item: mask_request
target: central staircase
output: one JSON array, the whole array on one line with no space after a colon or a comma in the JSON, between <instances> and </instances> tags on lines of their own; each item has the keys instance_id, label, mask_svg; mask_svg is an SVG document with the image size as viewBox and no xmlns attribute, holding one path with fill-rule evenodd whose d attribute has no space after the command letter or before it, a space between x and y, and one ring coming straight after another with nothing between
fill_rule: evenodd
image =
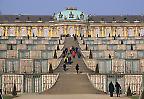
<instances>
[{"instance_id":1,"label":"central staircase","mask_svg":"<svg viewBox=\"0 0 144 99\"><path fill-rule=\"evenodd\" d=\"M60 77L59 77L57 82L56 83L52 88L44 92L46 94L98 94L103 93L103 92L96 90L89 81L87 75L85 74L60 74Z\"/></svg>"},{"instance_id":2,"label":"central staircase","mask_svg":"<svg viewBox=\"0 0 144 99\"><path fill-rule=\"evenodd\" d=\"M102 92L93 87L88 78L87 74L93 74L94 72L86 67L86 66L83 60L83 55L82 57L78 59L76 55L76 58L71 60L73 60L73 63L69 65L67 65L67 71L64 71L63 68L64 61L62 60L57 69L53 71L55 72L53 73L58 73L60 74L59 77L57 81L53 87L49 89L44 91L43 93L46 94L101 94L105 92ZM64 44L64 48L68 48L72 46L77 47L80 49L80 48L77 41L73 41L75 40L71 37L66 37L65 40ZM79 66L79 70L80 68L78 75L76 72L75 67L78 62Z\"/></svg>"}]
</instances>

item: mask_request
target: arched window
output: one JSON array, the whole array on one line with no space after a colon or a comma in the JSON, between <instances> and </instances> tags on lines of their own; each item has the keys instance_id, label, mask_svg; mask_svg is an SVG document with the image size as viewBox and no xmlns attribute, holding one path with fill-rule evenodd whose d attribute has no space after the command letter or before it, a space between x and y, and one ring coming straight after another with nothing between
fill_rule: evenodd
<instances>
[{"instance_id":1,"label":"arched window","mask_svg":"<svg viewBox=\"0 0 144 99\"><path fill-rule=\"evenodd\" d=\"M67 18L68 17L64 16L64 19L67 20Z\"/></svg>"},{"instance_id":2,"label":"arched window","mask_svg":"<svg viewBox=\"0 0 144 99\"><path fill-rule=\"evenodd\" d=\"M78 14L76 19L79 20L79 17Z\"/></svg>"}]
</instances>

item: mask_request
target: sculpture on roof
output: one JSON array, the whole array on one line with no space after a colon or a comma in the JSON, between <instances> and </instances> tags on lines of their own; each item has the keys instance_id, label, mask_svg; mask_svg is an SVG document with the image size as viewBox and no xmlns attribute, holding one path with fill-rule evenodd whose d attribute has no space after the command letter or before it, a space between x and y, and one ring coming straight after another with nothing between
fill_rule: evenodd
<instances>
[{"instance_id":1,"label":"sculpture on roof","mask_svg":"<svg viewBox=\"0 0 144 99\"><path fill-rule=\"evenodd\" d=\"M87 15L84 13L78 10L76 9L78 8L73 7L69 7L67 8L66 9L66 10L60 12L54 15L54 18L58 20L55 21L73 21L77 20L84 21L88 19L88 15Z\"/></svg>"}]
</instances>

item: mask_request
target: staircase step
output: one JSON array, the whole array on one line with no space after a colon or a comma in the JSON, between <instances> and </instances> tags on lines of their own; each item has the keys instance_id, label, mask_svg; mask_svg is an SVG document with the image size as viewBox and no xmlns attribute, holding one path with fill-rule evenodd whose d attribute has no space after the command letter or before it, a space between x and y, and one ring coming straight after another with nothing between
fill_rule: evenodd
<instances>
[{"instance_id":1,"label":"staircase step","mask_svg":"<svg viewBox=\"0 0 144 99\"><path fill-rule=\"evenodd\" d=\"M59 65L59 66L55 71L54 69L54 73L59 73L60 75L55 85L50 89L43 92L43 93L48 94L90 94L103 93L103 92L96 90L92 85L89 80L87 76L88 73L91 74L93 73L93 71L87 68L85 63L84 62L82 58L84 57L82 56L81 58L75 57L76 58L72 59L73 63L69 65L70 64L66 64L67 66L67 70L65 71L64 72L63 67L64 61L62 60ZM71 37L64 39L66 40L64 44L64 48L68 48L74 46L74 47L78 47L80 50L79 44L78 46L78 42L74 41L73 38L69 38ZM77 75L75 68L75 67L78 62L79 66L79 72Z\"/></svg>"},{"instance_id":2,"label":"staircase step","mask_svg":"<svg viewBox=\"0 0 144 99\"><path fill-rule=\"evenodd\" d=\"M56 83L52 88L44 92L46 94L97 94L104 93L97 90L93 87L89 81L89 80L86 74L60 74L60 77L59 77L57 82Z\"/></svg>"}]
</instances>

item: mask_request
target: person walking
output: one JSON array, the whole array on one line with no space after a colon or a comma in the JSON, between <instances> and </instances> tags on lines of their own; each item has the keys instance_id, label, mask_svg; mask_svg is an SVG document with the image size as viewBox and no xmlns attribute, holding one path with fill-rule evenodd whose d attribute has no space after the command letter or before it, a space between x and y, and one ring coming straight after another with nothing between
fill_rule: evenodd
<instances>
[{"instance_id":1,"label":"person walking","mask_svg":"<svg viewBox=\"0 0 144 99\"><path fill-rule=\"evenodd\" d=\"M79 65L77 63L76 67L77 75L79 70Z\"/></svg>"},{"instance_id":2,"label":"person walking","mask_svg":"<svg viewBox=\"0 0 144 99\"><path fill-rule=\"evenodd\" d=\"M76 54L74 50L72 53L73 58L75 58Z\"/></svg>"},{"instance_id":3,"label":"person walking","mask_svg":"<svg viewBox=\"0 0 144 99\"><path fill-rule=\"evenodd\" d=\"M68 48L65 48L65 54L67 54L68 50Z\"/></svg>"},{"instance_id":4,"label":"person walking","mask_svg":"<svg viewBox=\"0 0 144 99\"><path fill-rule=\"evenodd\" d=\"M66 56L63 58L64 62L65 64L66 62Z\"/></svg>"},{"instance_id":5,"label":"person walking","mask_svg":"<svg viewBox=\"0 0 144 99\"><path fill-rule=\"evenodd\" d=\"M63 70L66 71L66 63L64 63L63 66Z\"/></svg>"},{"instance_id":6,"label":"person walking","mask_svg":"<svg viewBox=\"0 0 144 99\"><path fill-rule=\"evenodd\" d=\"M117 81L115 85L117 97L120 97L120 93L121 87L119 83Z\"/></svg>"},{"instance_id":7,"label":"person walking","mask_svg":"<svg viewBox=\"0 0 144 99\"><path fill-rule=\"evenodd\" d=\"M114 87L113 83L111 82L110 81L109 86L110 97L113 97Z\"/></svg>"},{"instance_id":8,"label":"person walking","mask_svg":"<svg viewBox=\"0 0 144 99\"><path fill-rule=\"evenodd\" d=\"M81 54L78 50L77 54L78 58L81 58Z\"/></svg>"},{"instance_id":9,"label":"person walking","mask_svg":"<svg viewBox=\"0 0 144 99\"><path fill-rule=\"evenodd\" d=\"M74 36L74 41L78 40L77 39L76 33Z\"/></svg>"},{"instance_id":10,"label":"person walking","mask_svg":"<svg viewBox=\"0 0 144 99\"><path fill-rule=\"evenodd\" d=\"M77 53L79 49L77 48L79 47L74 48L76 49L76 53Z\"/></svg>"},{"instance_id":11,"label":"person walking","mask_svg":"<svg viewBox=\"0 0 144 99\"><path fill-rule=\"evenodd\" d=\"M72 63L71 58L71 56L69 56L68 59L68 64L71 64Z\"/></svg>"}]
</instances>

